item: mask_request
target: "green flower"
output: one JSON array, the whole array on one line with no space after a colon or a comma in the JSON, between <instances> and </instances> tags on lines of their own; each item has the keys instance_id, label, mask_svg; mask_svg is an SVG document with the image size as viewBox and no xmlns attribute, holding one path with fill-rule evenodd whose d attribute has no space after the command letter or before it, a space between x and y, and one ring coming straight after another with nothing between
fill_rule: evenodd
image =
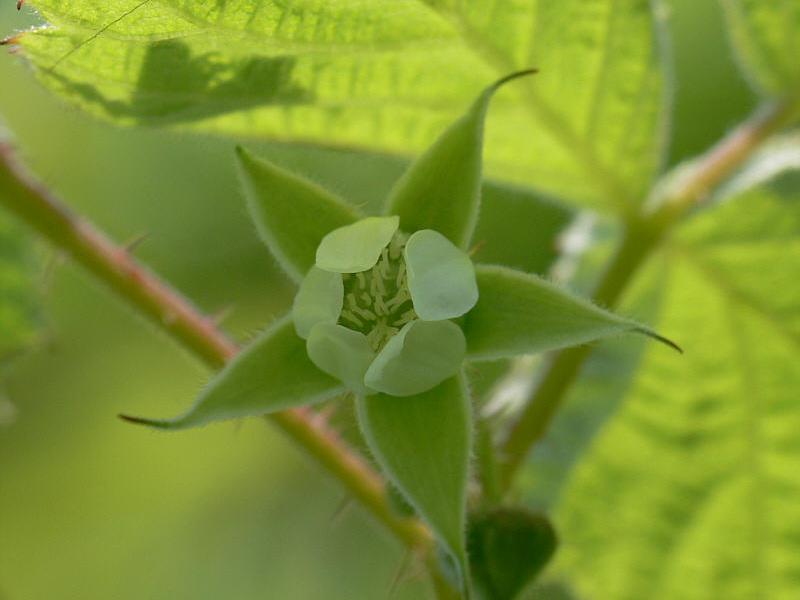
<instances>
[{"instance_id":1,"label":"green flower","mask_svg":"<svg viewBox=\"0 0 800 600\"><path fill-rule=\"evenodd\" d=\"M241 172L249 207L261 237L284 270L299 286L290 315L276 321L213 378L190 410L177 418L161 420L129 418L162 429L181 429L227 419L265 414L342 397L348 391L354 395L359 423L372 454L390 480L426 522L455 560L465 590L469 587L465 537L467 488L472 444L472 401L462 366L583 344L632 331L659 337L641 325L608 312L536 276L502 265L473 265L466 252L473 242L481 196L481 157L484 117L492 94L515 74L484 90L467 113L450 126L397 183L385 204L384 215L368 216L318 186L239 150ZM494 238L495 250L507 247L502 229Z\"/></svg>"},{"instance_id":2,"label":"green flower","mask_svg":"<svg viewBox=\"0 0 800 600\"><path fill-rule=\"evenodd\" d=\"M381 392L395 396L409 396L429 390L459 371L466 353L466 341L462 330L449 320L464 315L479 299L474 267L468 255L438 232L428 229L418 231L409 236L399 230L399 216L366 218L328 233L322 240L316 252L316 263L302 281L292 309L294 327L300 337L305 338L309 357L318 368L340 380L355 393L365 395Z\"/></svg>"}]
</instances>

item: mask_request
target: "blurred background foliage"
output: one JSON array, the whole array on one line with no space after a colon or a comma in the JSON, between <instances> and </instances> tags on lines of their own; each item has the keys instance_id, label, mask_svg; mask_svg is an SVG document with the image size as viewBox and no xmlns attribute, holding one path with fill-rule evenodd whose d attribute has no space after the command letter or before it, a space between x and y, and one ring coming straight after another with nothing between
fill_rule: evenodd
<instances>
[{"instance_id":1,"label":"blurred background foliage","mask_svg":"<svg viewBox=\"0 0 800 600\"><path fill-rule=\"evenodd\" d=\"M278 433L257 419L173 435L146 432L115 420L116 413L174 414L187 405L207 376L197 363L144 324L80 270L62 261L42 244L37 251L42 267L33 281L42 298L43 331L32 349L9 366L0 393L16 406L13 422L0 423L0 599L17 600L45 598L343 598L420 598L425 583L406 577L391 592L392 582L403 560L402 551L357 509L340 510L344 494ZM29 164L46 183L121 242L148 234L135 253L209 312L226 311L225 326L243 340L287 307L292 290L254 234L237 187L231 141L152 130L119 129L77 113L42 90L19 59L0 55L0 112ZM756 101L732 62L717 2L670 1L676 80L672 164L703 150L754 108ZM400 159L282 145L250 144L254 151L316 179L356 202L369 204L381 198L403 168ZM567 412L538 453L530 476L548 483L531 492L530 501L542 507L550 503L569 463L622 393L611 390L593 412ZM614 341L595 360L583 385L592 384L592 374L618 373L617 385L623 389L637 353ZM0 31L9 32L36 22L31 13L17 13L11 0L0 5ZM547 260L527 267L544 271ZM556 209L551 225L562 223Z\"/></svg>"}]
</instances>

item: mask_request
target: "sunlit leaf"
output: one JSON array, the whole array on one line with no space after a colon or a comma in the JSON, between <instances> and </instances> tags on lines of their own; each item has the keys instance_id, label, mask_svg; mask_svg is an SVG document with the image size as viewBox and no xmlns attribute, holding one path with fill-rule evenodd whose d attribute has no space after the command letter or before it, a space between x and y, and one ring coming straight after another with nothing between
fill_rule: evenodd
<instances>
[{"instance_id":1,"label":"sunlit leaf","mask_svg":"<svg viewBox=\"0 0 800 600\"><path fill-rule=\"evenodd\" d=\"M475 228L480 204L484 126L484 122L491 98L505 82L531 72L523 72L512 75L493 85L481 94L464 116L451 125L409 168L391 192L386 207L387 214L398 214L401 218L401 227L408 232L430 229L440 232L455 245L463 248L469 243Z\"/></svg>"},{"instance_id":2,"label":"sunlit leaf","mask_svg":"<svg viewBox=\"0 0 800 600\"><path fill-rule=\"evenodd\" d=\"M383 393L395 396L408 396L425 392L458 372L464 359L466 343L460 328L451 321L436 321L432 322L416 320L407 324L395 335L391 338L372 363L366 373L365 380L366 385Z\"/></svg>"},{"instance_id":3,"label":"sunlit leaf","mask_svg":"<svg viewBox=\"0 0 800 600\"><path fill-rule=\"evenodd\" d=\"M650 347L626 402L597 438L566 489L557 519L564 540L562 568L583 592L611 600L640 597L675 600L715 598L791 598L797 594L800 565L800 507L795 500L800 491L800 446L797 434L800 424L798 356L800 352L800 288L795 284L800 267L800 197L796 187L790 196L781 195L780 187L769 186L747 192L690 222L670 243L668 268L654 264L664 285L660 326L680 339L687 350L685 358ZM614 516L597 518L611 507Z\"/></svg>"},{"instance_id":4,"label":"sunlit leaf","mask_svg":"<svg viewBox=\"0 0 800 600\"><path fill-rule=\"evenodd\" d=\"M387 247L398 227L399 219L395 216L387 217L367 217L354 223L336 229L328 233L322 240L316 252L316 265L321 269L337 273L356 273L365 271L373 267L377 263L383 249Z\"/></svg>"},{"instance_id":5,"label":"sunlit leaf","mask_svg":"<svg viewBox=\"0 0 800 600\"><path fill-rule=\"evenodd\" d=\"M420 515L426 520L454 557L462 569L466 563L465 546L465 507L471 439L471 409L463 377L459 376L449 379L430 391L417 395L401 398L380 394L358 400L359 421L370 448L383 469Z\"/></svg>"},{"instance_id":6,"label":"sunlit leaf","mask_svg":"<svg viewBox=\"0 0 800 600\"><path fill-rule=\"evenodd\" d=\"M409 238L404 251L409 290L413 301L414 309L421 319L432 321L457 318L473 308L478 299L478 291L474 266L468 255L459 249L440 233L432 230L422 230L414 233Z\"/></svg>"},{"instance_id":7,"label":"sunlit leaf","mask_svg":"<svg viewBox=\"0 0 800 600\"><path fill-rule=\"evenodd\" d=\"M317 248L324 236L334 229L351 223L361 218L357 210L338 199L322 188L267 161L255 157L240 147L237 154L248 207L261 237L285 271L298 283L315 263Z\"/></svg>"},{"instance_id":8,"label":"sunlit leaf","mask_svg":"<svg viewBox=\"0 0 800 600\"><path fill-rule=\"evenodd\" d=\"M289 318L283 318L274 324L257 338L220 372L212 380L201 394L193 407L183 415L172 419L149 419L127 416L122 417L127 420L163 429L182 429L228 419L268 414L291 407L316 403L333 397L345 391L342 384L321 371L309 360L304 340L298 337Z\"/></svg>"},{"instance_id":9,"label":"sunlit leaf","mask_svg":"<svg viewBox=\"0 0 800 600\"><path fill-rule=\"evenodd\" d=\"M734 48L749 76L758 87L767 92L774 94L789 92L800 94L800 47L798 40L800 29L800 4L794 1L746 0L721 0L727 19Z\"/></svg>"},{"instance_id":10,"label":"sunlit leaf","mask_svg":"<svg viewBox=\"0 0 800 600\"><path fill-rule=\"evenodd\" d=\"M542 73L500 93L495 101L487 134L487 168L494 175L534 184L547 191L586 204L618 208L641 199L661 161L666 111L661 48L650 3L644 0L565 0L557 2L476 1L461 3L407 0L356 0L273 2L266 0L207 1L41 0L32 3L52 27L25 34L19 42L46 87L86 110L124 124L152 124L281 140L310 141L413 155L428 146L488 84L515 71L537 66Z\"/></svg>"},{"instance_id":11,"label":"sunlit leaf","mask_svg":"<svg viewBox=\"0 0 800 600\"><path fill-rule=\"evenodd\" d=\"M468 344L468 357L476 360L493 359L524 354L529 354L583 344L605 338L633 332L659 337L642 325L604 310L538 277L502 267L490 266L477 266L480 295L477 305L465 316L464 329Z\"/></svg>"}]
</instances>

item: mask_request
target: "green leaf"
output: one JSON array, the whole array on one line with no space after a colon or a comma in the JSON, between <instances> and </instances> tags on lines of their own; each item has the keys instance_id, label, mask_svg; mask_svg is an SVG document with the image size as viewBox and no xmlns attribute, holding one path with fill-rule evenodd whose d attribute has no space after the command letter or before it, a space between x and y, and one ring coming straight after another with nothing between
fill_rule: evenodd
<instances>
[{"instance_id":1,"label":"green leaf","mask_svg":"<svg viewBox=\"0 0 800 600\"><path fill-rule=\"evenodd\" d=\"M416 232L409 237L404 250L409 289L415 310L421 319L431 321L450 319L462 316L474 306L478 299L478 291L474 266L468 255L454 245L444 235L432 230L422 230Z\"/></svg>"},{"instance_id":2,"label":"green leaf","mask_svg":"<svg viewBox=\"0 0 800 600\"><path fill-rule=\"evenodd\" d=\"M628 392L641 364L644 353L649 346L649 339L642 336L627 336L606 341L593 350L581 369L579 377L565 396L544 437L536 443L536 448L515 482L515 491L519 494L518 501L527 505L549 510L556 504L573 468L587 451L593 440L604 424L618 409ZM647 277L637 277L633 285L624 293L624 300L620 307L626 314L634 314L649 322L657 320L663 295L661 269L651 269ZM535 380L537 374L532 374L530 379ZM685 360L692 360L689 354Z\"/></svg>"},{"instance_id":3,"label":"green leaf","mask_svg":"<svg viewBox=\"0 0 800 600\"><path fill-rule=\"evenodd\" d=\"M664 283L660 325L678 337L688 350L685 358L650 348L626 401L595 440L565 492L556 518L565 543L560 553L561 567L581 592L610 600L644 597L655 600L687 600L713 598L792 598L797 596L800 567L800 483L799 403L800 305L800 194L796 186L788 197L780 187L764 186L726 201L696 218L674 235L665 253L668 268L650 274ZM613 518L597 518L613 506Z\"/></svg>"},{"instance_id":4,"label":"green leaf","mask_svg":"<svg viewBox=\"0 0 800 600\"><path fill-rule=\"evenodd\" d=\"M341 227L329 232L322 240L316 252L316 264L319 268L336 273L354 273L361 272L371 269L377 262L382 252L388 245L398 228L399 219L396 215L388 217L367 217L349 225Z\"/></svg>"},{"instance_id":5,"label":"green leaf","mask_svg":"<svg viewBox=\"0 0 800 600\"><path fill-rule=\"evenodd\" d=\"M523 71L504 78L486 89L473 104L467 113L452 124L409 168L391 192L386 205L386 213L400 215L401 227L408 232L429 229L438 231L458 247L467 248L475 229L480 203L484 124L490 101L496 91L505 83L535 71Z\"/></svg>"},{"instance_id":6,"label":"green leaf","mask_svg":"<svg viewBox=\"0 0 800 600\"><path fill-rule=\"evenodd\" d=\"M11 356L22 348L32 343L36 334L37 311L33 279L31 275L33 263L31 250L28 241L14 225L7 220L4 214L0 213L0 361Z\"/></svg>"},{"instance_id":7,"label":"green leaf","mask_svg":"<svg viewBox=\"0 0 800 600\"><path fill-rule=\"evenodd\" d=\"M150 419L121 415L126 420L158 428L172 430L199 426L218 421L272 413L288 408L321 402L342 393L344 389L341 383L323 373L309 360L304 341L296 335L290 318L283 318L275 323L235 357L206 387L192 408L183 415L172 419Z\"/></svg>"},{"instance_id":8,"label":"green leaf","mask_svg":"<svg viewBox=\"0 0 800 600\"><path fill-rule=\"evenodd\" d=\"M559 246L558 236L574 218L574 213L566 207L527 189L484 180L480 216L473 240L470 254L476 263L497 264L528 272L543 274L547 272L558 256Z\"/></svg>"},{"instance_id":9,"label":"green leaf","mask_svg":"<svg viewBox=\"0 0 800 600\"><path fill-rule=\"evenodd\" d=\"M465 355L466 343L461 329L451 321L425 321L415 320L407 324L389 340L366 372L365 379L366 386L383 393L394 396L408 396L422 393L432 388L459 371Z\"/></svg>"},{"instance_id":10,"label":"green leaf","mask_svg":"<svg viewBox=\"0 0 800 600\"><path fill-rule=\"evenodd\" d=\"M334 229L352 223L360 218L358 211L320 187L253 155L241 148L237 148L238 162L249 210L262 239L281 266L296 282L300 281L315 263L316 250L324 236Z\"/></svg>"},{"instance_id":11,"label":"green leaf","mask_svg":"<svg viewBox=\"0 0 800 600\"><path fill-rule=\"evenodd\" d=\"M487 171L493 175L535 185L548 192L588 205L619 208L639 201L661 164L667 111L662 48L649 1L638 0L564 0L557 2L521 2L485 0L466 2L358 0L275 2L264 0L241 2L109 0L100 4L92 0L41 0L32 3L51 26L24 34L19 43L46 88L88 111L125 124L163 125L230 135L331 144L412 155L425 149L489 83L518 70L539 66L542 74L497 96L486 135Z\"/></svg>"},{"instance_id":12,"label":"green leaf","mask_svg":"<svg viewBox=\"0 0 800 600\"><path fill-rule=\"evenodd\" d=\"M555 553L557 542L555 532L549 520L543 515L517 508L500 508L473 517L469 523L468 546L471 568L476 587L480 589L488 600L512 600L537 577Z\"/></svg>"},{"instance_id":13,"label":"green leaf","mask_svg":"<svg viewBox=\"0 0 800 600\"><path fill-rule=\"evenodd\" d=\"M721 0L727 19L732 43L739 59L750 78L759 89L772 94L800 93L800 27L800 4L794 1L734 0Z\"/></svg>"},{"instance_id":14,"label":"green leaf","mask_svg":"<svg viewBox=\"0 0 800 600\"><path fill-rule=\"evenodd\" d=\"M359 421L369 446L380 466L453 555L462 570L462 576L466 573L465 526L465 509L471 441L471 409L463 375L447 380L435 388L422 394L401 398L382 394L357 399Z\"/></svg>"},{"instance_id":15,"label":"green leaf","mask_svg":"<svg viewBox=\"0 0 800 600\"><path fill-rule=\"evenodd\" d=\"M374 393L364 386L365 374L376 356L365 335L339 325L330 323L319 323L312 328L307 343L308 356L319 369L342 381L349 389L358 394Z\"/></svg>"},{"instance_id":16,"label":"green leaf","mask_svg":"<svg viewBox=\"0 0 800 600\"><path fill-rule=\"evenodd\" d=\"M497 266L477 266L477 273L480 298L475 308L466 315L463 326L468 346L467 357L476 360L487 360L558 349L587 343L601 339L631 332L641 333L674 345L640 324L608 312L536 276Z\"/></svg>"},{"instance_id":17,"label":"green leaf","mask_svg":"<svg viewBox=\"0 0 800 600\"><path fill-rule=\"evenodd\" d=\"M293 303L292 312L292 319L297 333L302 339L307 339L313 326L319 323L336 323L342 310L344 298L344 288L342 278L340 274L322 270L316 267L312 267L302 282Z\"/></svg>"}]
</instances>

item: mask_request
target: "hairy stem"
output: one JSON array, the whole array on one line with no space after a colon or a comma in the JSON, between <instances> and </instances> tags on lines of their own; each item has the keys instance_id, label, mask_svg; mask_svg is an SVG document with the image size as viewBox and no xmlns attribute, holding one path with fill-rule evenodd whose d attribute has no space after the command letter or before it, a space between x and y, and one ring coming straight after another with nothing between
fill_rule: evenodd
<instances>
[{"instance_id":1,"label":"hairy stem","mask_svg":"<svg viewBox=\"0 0 800 600\"><path fill-rule=\"evenodd\" d=\"M691 210L711 197L713 191L756 151L767 138L790 121L798 109L797 98L792 98L767 104L692 163L673 177L668 175L665 179L668 183L643 210L643 214L628 221L621 244L595 288L594 299L604 307L614 307L632 279L676 223ZM561 351L552 357L531 397L520 414L510 427L498 453L501 461L501 485L504 490L510 489L516 474L534 446L545 434L555 414L591 352L591 347L585 346Z\"/></svg>"},{"instance_id":2,"label":"hairy stem","mask_svg":"<svg viewBox=\"0 0 800 600\"><path fill-rule=\"evenodd\" d=\"M10 145L0 141L0 203L53 244L69 255L181 345L214 369L220 368L238 352L238 346L218 329L214 321L201 313L186 299L133 258L126 248L116 245L87 221L72 212L18 162ZM322 418L305 409L292 409L273 415L268 418L333 475L383 524L407 547L422 556L431 574L437 594L442 596L450 586L440 573L433 554L433 541L430 532L418 519L396 517L386 500L383 480L366 462L347 446Z\"/></svg>"}]
</instances>

